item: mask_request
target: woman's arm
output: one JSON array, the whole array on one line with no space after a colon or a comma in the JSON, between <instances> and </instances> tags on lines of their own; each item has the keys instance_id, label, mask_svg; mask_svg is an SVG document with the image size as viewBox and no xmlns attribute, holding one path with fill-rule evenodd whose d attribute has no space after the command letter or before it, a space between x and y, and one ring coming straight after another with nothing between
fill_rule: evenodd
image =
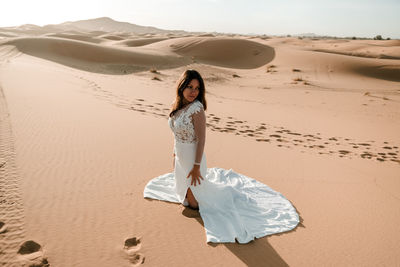
<instances>
[{"instance_id":1,"label":"woman's arm","mask_svg":"<svg viewBox=\"0 0 400 267\"><path fill-rule=\"evenodd\" d=\"M196 150L195 163L200 163L202 158L205 144L206 123L206 119L205 114L203 109L201 109L200 112L195 113L192 117L193 119L194 128L197 141L198 141ZM201 176L200 169L200 165L194 165L192 169L189 173L187 177L188 179L191 175L192 180L190 184L196 186L196 183L201 184L200 179L205 179Z\"/></svg>"},{"instance_id":2,"label":"woman's arm","mask_svg":"<svg viewBox=\"0 0 400 267\"><path fill-rule=\"evenodd\" d=\"M205 143L206 127L206 118L205 113L203 109L201 109L200 112L193 114L193 121L196 138L198 142L196 151L195 162L200 163L203 155Z\"/></svg>"}]
</instances>

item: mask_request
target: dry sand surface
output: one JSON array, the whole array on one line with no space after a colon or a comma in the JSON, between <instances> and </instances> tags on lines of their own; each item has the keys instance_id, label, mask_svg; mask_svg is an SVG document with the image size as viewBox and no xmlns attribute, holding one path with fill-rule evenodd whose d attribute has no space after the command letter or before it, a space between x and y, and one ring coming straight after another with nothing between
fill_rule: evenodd
<instances>
[{"instance_id":1,"label":"dry sand surface","mask_svg":"<svg viewBox=\"0 0 400 267\"><path fill-rule=\"evenodd\" d=\"M163 266L400 266L400 41L278 38L164 33L148 35L98 31L86 32L73 28L61 32L29 25L16 29L0 29L0 266L11 266ZM205 150L209 167L231 168L266 184L286 196L300 213L301 223L295 230L258 239L248 244L207 244L200 215L180 205L143 199L143 188L149 180L172 170L173 136L167 124L167 115L174 97L176 80L186 68L197 69L205 78L207 93L207 140Z\"/></svg>"}]
</instances>

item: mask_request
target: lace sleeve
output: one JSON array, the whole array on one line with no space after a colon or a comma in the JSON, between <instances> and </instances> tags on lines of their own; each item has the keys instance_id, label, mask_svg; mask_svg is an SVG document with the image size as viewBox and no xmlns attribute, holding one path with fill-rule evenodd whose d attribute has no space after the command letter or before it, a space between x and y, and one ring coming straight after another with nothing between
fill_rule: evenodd
<instances>
[{"instance_id":1,"label":"lace sleeve","mask_svg":"<svg viewBox=\"0 0 400 267\"><path fill-rule=\"evenodd\" d=\"M204 110L203 104L200 101L196 100L196 102L195 102L188 108L187 113L187 114L191 116L192 115L201 111L202 110Z\"/></svg>"},{"instance_id":2,"label":"lace sleeve","mask_svg":"<svg viewBox=\"0 0 400 267\"><path fill-rule=\"evenodd\" d=\"M199 103L197 104L195 109L194 107L192 115L195 134L197 142L197 147L196 151L195 162L201 162L201 161L203 154L205 144L206 130L206 118L203 106L201 102L197 102Z\"/></svg>"}]
</instances>

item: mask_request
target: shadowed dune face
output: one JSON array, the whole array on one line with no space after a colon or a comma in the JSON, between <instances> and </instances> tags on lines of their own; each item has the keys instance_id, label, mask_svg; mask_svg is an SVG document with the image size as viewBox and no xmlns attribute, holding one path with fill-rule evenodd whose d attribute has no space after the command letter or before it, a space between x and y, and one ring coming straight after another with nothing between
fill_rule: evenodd
<instances>
[{"instance_id":1,"label":"shadowed dune face","mask_svg":"<svg viewBox=\"0 0 400 267\"><path fill-rule=\"evenodd\" d=\"M118 45L130 47L134 47L143 46L158 42L163 41L168 39L170 38L159 38L153 37L155 38L142 38L130 40L124 40L117 42L114 43L114 45Z\"/></svg>"},{"instance_id":2,"label":"shadowed dune face","mask_svg":"<svg viewBox=\"0 0 400 267\"><path fill-rule=\"evenodd\" d=\"M117 35L113 35L107 34L106 35L102 35L98 37L109 40L112 40L119 41L125 39L122 37Z\"/></svg>"},{"instance_id":3,"label":"shadowed dune face","mask_svg":"<svg viewBox=\"0 0 400 267\"><path fill-rule=\"evenodd\" d=\"M312 41L307 43L308 49L313 51L320 52L331 53L351 56L371 58L388 59L400 59L400 40L384 40L380 41L362 40L319 40L317 41Z\"/></svg>"},{"instance_id":4,"label":"shadowed dune face","mask_svg":"<svg viewBox=\"0 0 400 267\"><path fill-rule=\"evenodd\" d=\"M380 79L397 82L400 82L400 65L384 65L382 66L365 66L356 68L355 71L363 75Z\"/></svg>"}]
</instances>

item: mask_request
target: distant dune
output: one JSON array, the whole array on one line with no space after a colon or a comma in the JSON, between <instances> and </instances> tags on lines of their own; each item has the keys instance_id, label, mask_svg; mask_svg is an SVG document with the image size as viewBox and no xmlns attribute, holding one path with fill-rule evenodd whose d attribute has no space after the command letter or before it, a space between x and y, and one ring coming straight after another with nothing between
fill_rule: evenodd
<instances>
[{"instance_id":1,"label":"distant dune","mask_svg":"<svg viewBox=\"0 0 400 267\"><path fill-rule=\"evenodd\" d=\"M86 20L82 20L70 22L60 23L62 24L51 25L58 28L63 29L68 29L72 27L83 30L88 31L94 31L99 30L107 32L133 32L138 34L145 33L145 34L150 33L154 33L159 34L169 32L173 32L166 30L155 28L157 27L142 26L126 22L119 22L107 17L103 17L101 18L92 19ZM173 31L181 33L184 31Z\"/></svg>"},{"instance_id":2,"label":"distant dune","mask_svg":"<svg viewBox=\"0 0 400 267\"><path fill-rule=\"evenodd\" d=\"M318 68L322 71L327 71L321 68L325 63L330 66L328 71L346 73L352 73L373 78L391 81L399 81L400 74L396 61L379 61L384 59L389 60L400 60L400 40L359 40L300 38L264 38L264 36L229 37L206 33L200 34L190 34L185 32L169 31L147 31L137 25L123 23L107 18L64 23L57 25L47 25L43 27L28 24L17 27L3 28L0 32L0 37L3 45L13 45L21 52L69 66L89 71L113 74L123 74L146 70L150 68L167 69L197 63L236 69L247 69L258 68L274 60L277 49L283 48L289 56L281 53L281 58L287 58L284 64L304 66L303 68ZM104 29L129 29L129 32L115 31L107 31ZM37 37L13 38L21 35L32 35ZM310 51L310 54L304 54L300 51ZM362 60L362 58L369 59L375 60Z\"/></svg>"},{"instance_id":3,"label":"distant dune","mask_svg":"<svg viewBox=\"0 0 400 267\"><path fill-rule=\"evenodd\" d=\"M191 58L196 62L231 68L246 69L257 68L262 66L273 60L275 53L272 47L255 42L241 39L217 37L187 37L185 38L179 38L160 42L147 46L156 49L169 50L180 55L192 57Z\"/></svg>"},{"instance_id":4,"label":"distant dune","mask_svg":"<svg viewBox=\"0 0 400 267\"><path fill-rule=\"evenodd\" d=\"M69 66L91 71L118 74L123 74L146 70L152 67L156 67L161 69L172 68L198 62L218 66L243 69L256 68L266 64L274 58L274 50L269 46L246 40L230 38L189 37L166 40L162 38L156 38L119 41L118 44L142 46L138 48L123 49L119 46L108 46L100 45L101 38L124 39L114 35L100 36L95 38L78 35L52 34L63 38L49 37L24 37L7 40L0 43L4 45L13 45L21 52ZM151 45L143 46L146 43L151 43Z\"/></svg>"},{"instance_id":5,"label":"distant dune","mask_svg":"<svg viewBox=\"0 0 400 267\"><path fill-rule=\"evenodd\" d=\"M168 39L170 38L164 37L152 37L148 38L141 38L133 39L123 40L119 42L115 42L114 45L118 45L130 47L134 47L143 46L153 43L163 41Z\"/></svg>"},{"instance_id":6,"label":"distant dune","mask_svg":"<svg viewBox=\"0 0 400 267\"><path fill-rule=\"evenodd\" d=\"M101 38L111 40L117 41L124 40L124 37L123 37L116 35L110 34L107 34L99 36Z\"/></svg>"},{"instance_id":7,"label":"distant dune","mask_svg":"<svg viewBox=\"0 0 400 267\"><path fill-rule=\"evenodd\" d=\"M1 42L0 45L13 45L20 51L27 54L49 60L72 67L75 67L83 70L115 74L121 74L147 70L152 67L156 66L159 68L171 68L184 65L190 63L189 59L184 58L176 55L171 55L167 53L141 50L131 51L79 41L61 38L45 37L23 37Z\"/></svg>"},{"instance_id":8,"label":"distant dune","mask_svg":"<svg viewBox=\"0 0 400 267\"><path fill-rule=\"evenodd\" d=\"M87 35L81 34L60 33L52 33L50 34L46 34L47 37L55 37L69 39L87 42L91 43L95 43L97 44L101 43L105 41L103 38L99 38L93 37Z\"/></svg>"}]
</instances>

